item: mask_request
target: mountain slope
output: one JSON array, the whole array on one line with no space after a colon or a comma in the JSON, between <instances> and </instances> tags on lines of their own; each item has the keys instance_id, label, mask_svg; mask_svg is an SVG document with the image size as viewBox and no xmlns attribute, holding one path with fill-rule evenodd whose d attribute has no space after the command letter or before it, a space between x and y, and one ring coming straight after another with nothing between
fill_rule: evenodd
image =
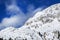
<instances>
[{"instance_id":1,"label":"mountain slope","mask_svg":"<svg viewBox=\"0 0 60 40\"><path fill-rule=\"evenodd\" d=\"M55 4L47 8L42 11L35 12L37 13L25 23L25 26L24 24L21 28L15 29L17 28L7 28L4 30L0 31L0 38L2 38L8 40L10 39L8 38L12 38L14 40L60 40L60 3L56 4ZM11 29L11 30L10 31L10 29ZM8 30L9 30L9 31L8 32ZM7 34L8 34L8 35L7 36Z\"/></svg>"}]
</instances>

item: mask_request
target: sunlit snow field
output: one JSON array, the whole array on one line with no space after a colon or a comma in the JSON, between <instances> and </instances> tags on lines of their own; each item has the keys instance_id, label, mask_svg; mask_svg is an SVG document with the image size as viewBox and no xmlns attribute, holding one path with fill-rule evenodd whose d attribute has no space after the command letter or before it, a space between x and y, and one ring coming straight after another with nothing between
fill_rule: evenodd
<instances>
[{"instance_id":1,"label":"sunlit snow field","mask_svg":"<svg viewBox=\"0 0 60 40\"><path fill-rule=\"evenodd\" d=\"M59 3L52 5L49 7L41 11L41 10L36 11L34 16L29 18L22 27L18 28L15 28L11 26L4 29L0 31L0 39L5 40L60 40L60 3ZM7 34L8 34L8 35L7 36Z\"/></svg>"},{"instance_id":2,"label":"sunlit snow field","mask_svg":"<svg viewBox=\"0 0 60 40\"><path fill-rule=\"evenodd\" d=\"M27 0L26 1L24 0L9 0L3 1L5 0L0 0L0 40L60 40L60 1L54 0L48 0L50 1L46 0L47 1L43 0L29 0L31 1Z\"/></svg>"}]
</instances>

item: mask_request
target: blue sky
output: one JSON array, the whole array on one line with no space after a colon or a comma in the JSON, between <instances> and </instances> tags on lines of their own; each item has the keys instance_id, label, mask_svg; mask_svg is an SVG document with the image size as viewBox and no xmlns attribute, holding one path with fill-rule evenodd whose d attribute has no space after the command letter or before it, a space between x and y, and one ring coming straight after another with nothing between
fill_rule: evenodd
<instances>
[{"instance_id":1,"label":"blue sky","mask_svg":"<svg viewBox=\"0 0 60 40\"><path fill-rule=\"evenodd\" d=\"M13 26L18 28L19 27L23 25L26 21L28 19L35 14L33 14L34 10L36 10L38 8L42 8L39 10L44 9L50 6L51 5L58 3L60 3L60 0L0 0L0 29L5 28L8 26ZM11 9L11 7L12 7L12 8ZM15 20L15 21L14 22L14 20Z\"/></svg>"}]
</instances>

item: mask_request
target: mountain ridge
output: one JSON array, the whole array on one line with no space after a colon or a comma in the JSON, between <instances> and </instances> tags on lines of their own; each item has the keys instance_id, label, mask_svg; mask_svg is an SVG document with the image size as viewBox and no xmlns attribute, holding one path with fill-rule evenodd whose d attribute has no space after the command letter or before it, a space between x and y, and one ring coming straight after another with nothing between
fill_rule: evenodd
<instances>
[{"instance_id":1,"label":"mountain ridge","mask_svg":"<svg viewBox=\"0 0 60 40\"><path fill-rule=\"evenodd\" d=\"M60 36L59 35L60 35L60 27L59 27L60 26L60 8L59 7L60 7L60 3L59 3L52 5L51 6L41 11L36 12L36 14L31 18L21 27L17 29L16 28L13 28L14 27L6 28L5 30L0 31L0 34L1 35L0 38L3 38L5 40L6 39L6 40L9 40L9 38L12 38L13 40L60 40L60 38L59 38ZM11 30L10 29L11 29ZM8 31L7 30L8 30ZM6 31L7 31L7 32ZM4 32L5 32L5 33ZM3 34L4 33L4 34ZM8 35L7 35L8 34Z\"/></svg>"}]
</instances>

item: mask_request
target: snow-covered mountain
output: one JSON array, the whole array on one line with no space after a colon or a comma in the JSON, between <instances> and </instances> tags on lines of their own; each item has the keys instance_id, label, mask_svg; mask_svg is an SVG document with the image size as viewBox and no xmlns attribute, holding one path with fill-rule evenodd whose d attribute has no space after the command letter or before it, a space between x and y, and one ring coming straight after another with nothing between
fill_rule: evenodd
<instances>
[{"instance_id":1,"label":"snow-covered mountain","mask_svg":"<svg viewBox=\"0 0 60 40\"><path fill-rule=\"evenodd\" d=\"M31 18L21 27L17 29L12 27L9 27L5 29L0 31L0 39L3 38L5 40L60 40L60 3L52 5L51 6L47 8L42 11L37 11L35 15Z\"/></svg>"}]
</instances>

